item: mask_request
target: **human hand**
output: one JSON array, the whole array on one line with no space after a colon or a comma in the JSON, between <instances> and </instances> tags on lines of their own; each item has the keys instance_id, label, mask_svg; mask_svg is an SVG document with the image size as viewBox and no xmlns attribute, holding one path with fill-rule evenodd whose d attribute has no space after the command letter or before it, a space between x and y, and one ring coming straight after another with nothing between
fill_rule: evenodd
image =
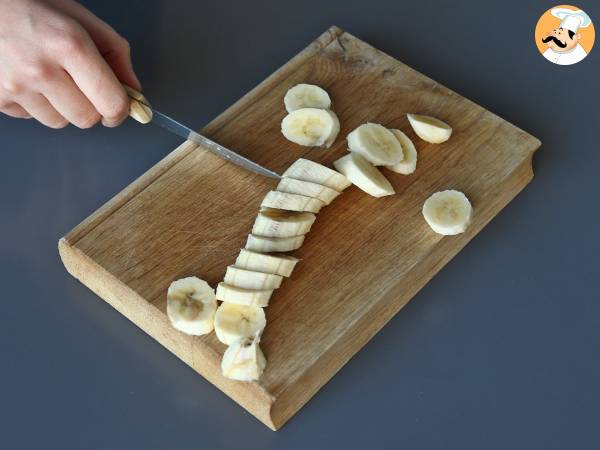
<instances>
[{"instance_id":1,"label":"human hand","mask_svg":"<svg viewBox=\"0 0 600 450\"><path fill-rule=\"evenodd\" d=\"M113 29L84 7L72 0L0 0L0 111L13 117L26 118L32 117L47 126L54 128L63 128L70 122L80 128L89 128L101 120L104 125L110 127L120 124L128 115L129 101L121 82L141 91L141 86L133 70L128 42Z\"/></svg>"}]
</instances>

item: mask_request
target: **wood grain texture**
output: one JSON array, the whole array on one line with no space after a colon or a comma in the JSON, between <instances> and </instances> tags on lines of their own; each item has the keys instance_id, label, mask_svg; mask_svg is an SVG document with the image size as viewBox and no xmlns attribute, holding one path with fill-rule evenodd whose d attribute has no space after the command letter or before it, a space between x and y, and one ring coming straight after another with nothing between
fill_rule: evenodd
<instances>
[{"instance_id":1,"label":"wood grain texture","mask_svg":"<svg viewBox=\"0 0 600 450\"><path fill-rule=\"evenodd\" d=\"M180 358L272 429L278 429L291 417L480 230L532 179L531 157L541 142L518 128L334 26L313 43L202 130L207 136L280 173L301 156L329 165L346 151L345 135L367 120L405 131L417 146L419 160L416 172L408 177L385 171L398 195L375 200L352 186L320 213L302 248L292 254L302 259L292 276L275 293L266 311L268 323L261 344L269 363L260 383L244 383L227 380L220 375L220 358L225 349L213 334L201 337L186 336L171 327L166 316L166 290L172 280L195 274L215 287L244 244L264 195L276 185L276 181L253 175L188 142L178 148L59 241L60 254L68 271ZM329 92L341 122L340 135L330 150L302 148L285 140L279 130L285 112L283 97L288 88L300 82L319 84ZM474 206L473 223L465 234L446 238L431 232L421 215L421 205L432 192L452 188L464 191ZM441 145L430 145L415 137L405 117L408 111L436 116L454 126L453 138Z\"/></svg>"}]
</instances>

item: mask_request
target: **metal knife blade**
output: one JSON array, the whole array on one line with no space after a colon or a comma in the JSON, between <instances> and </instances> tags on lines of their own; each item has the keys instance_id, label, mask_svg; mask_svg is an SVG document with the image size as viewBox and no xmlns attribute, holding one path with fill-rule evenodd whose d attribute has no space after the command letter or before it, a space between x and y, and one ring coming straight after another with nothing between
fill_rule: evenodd
<instances>
[{"instance_id":1,"label":"metal knife blade","mask_svg":"<svg viewBox=\"0 0 600 450\"><path fill-rule=\"evenodd\" d=\"M152 118L151 122L187 140L191 141L221 157L234 163L250 171L276 179L281 179L280 175L240 155L205 137L170 117L150 107L152 111Z\"/></svg>"}]
</instances>

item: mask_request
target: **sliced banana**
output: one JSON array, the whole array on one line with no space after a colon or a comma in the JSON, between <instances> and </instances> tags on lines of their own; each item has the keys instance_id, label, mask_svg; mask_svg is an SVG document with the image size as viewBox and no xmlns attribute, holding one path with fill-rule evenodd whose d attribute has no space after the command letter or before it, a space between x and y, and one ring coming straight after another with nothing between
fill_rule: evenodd
<instances>
[{"instance_id":1,"label":"sliced banana","mask_svg":"<svg viewBox=\"0 0 600 450\"><path fill-rule=\"evenodd\" d=\"M437 233L444 235L456 235L464 232L467 228L471 221L472 215L472 207L468 199L462 192L454 190L446 190L431 195L425 202L423 206L422 213L430 227Z\"/></svg>"},{"instance_id":2,"label":"sliced banana","mask_svg":"<svg viewBox=\"0 0 600 450\"><path fill-rule=\"evenodd\" d=\"M248 289L267 290L271 290L281 287L282 276L245 269L234 266L228 266L224 279L224 283L233 286Z\"/></svg>"},{"instance_id":3,"label":"sliced banana","mask_svg":"<svg viewBox=\"0 0 600 450\"><path fill-rule=\"evenodd\" d=\"M283 177L277 187L277 191L302 195L319 199L327 205L331 203L340 193L340 192L320 184L307 181L298 180L293 178Z\"/></svg>"},{"instance_id":4,"label":"sliced banana","mask_svg":"<svg viewBox=\"0 0 600 450\"><path fill-rule=\"evenodd\" d=\"M400 162L394 165L389 165L385 167L395 172L406 175L413 173L416 169L417 161L417 154L415 146L408 136L400 130L396 129L389 130L393 133L402 146L404 158Z\"/></svg>"},{"instance_id":5,"label":"sliced banana","mask_svg":"<svg viewBox=\"0 0 600 450\"><path fill-rule=\"evenodd\" d=\"M259 213L255 221L252 231L253 234L268 237L290 237L302 235L308 233L316 218L314 214L307 212L293 212L279 209L263 208Z\"/></svg>"},{"instance_id":6,"label":"sliced banana","mask_svg":"<svg viewBox=\"0 0 600 450\"><path fill-rule=\"evenodd\" d=\"M281 126L281 130L284 136L289 140L300 145L307 146L313 146L330 147L339 133L340 127L339 121L336 115L331 111L323 109L313 108L302 108L289 113L282 121Z\"/></svg>"},{"instance_id":7,"label":"sliced banana","mask_svg":"<svg viewBox=\"0 0 600 450\"><path fill-rule=\"evenodd\" d=\"M253 306L246 306L230 303L222 303L217 309L214 320L215 333L220 342L226 345L230 345L239 340L254 336L258 333L262 332L266 325L266 319L264 311L261 307Z\"/></svg>"},{"instance_id":8,"label":"sliced banana","mask_svg":"<svg viewBox=\"0 0 600 450\"><path fill-rule=\"evenodd\" d=\"M268 306L269 300L274 289L249 289L235 286L222 282L217 285L216 294L216 299L228 303L232 303L244 306L253 306L264 307Z\"/></svg>"},{"instance_id":9,"label":"sliced banana","mask_svg":"<svg viewBox=\"0 0 600 450\"><path fill-rule=\"evenodd\" d=\"M188 277L172 282L168 289L167 296L167 314L173 326L177 329L189 335L203 335L209 333L213 330L213 323L216 307L216 299L214 290L204 281L196 277Z\"/></svg>"},{"instance_id":10,"label":"sliced banana","mask_svg":"<svg viewBox=\"0 0 600 450\"><path fill-rule=\"evenodd\" d=\"M362 190L375 197L381 197L394 194L395 192L392 186L382 173L361 155L356 153L350 153L334 162L336 169L342 173L354 184Z\"/></svg>"},{"instance_id":11,"label":"sliced banana","mask_svg":"<svg viewBox=\"0 0 600 450\"><path fill-rule=\"evenodd\" d=\"M287 91L287 92L284 98L284 103L287 111L292 112L299 109L306 108L310 108L329 109L331 105L331 100L327 92L318 86L309 84L298 84Z\"/></svg>"},{"instance_id":12,"label":"sliced banana","mask_svg":"<svg viewBox=\"0 0 600 450\"><path fill-rule=\"evenodd\" d=\"M270 191L263 200L261 205L263 207L293 211L318 213L325 203L318 199L301 195L274 191Z\"/></svg>"},{"instance_id":13,"label":"sliced banana","mask_svg":"<svg viewBox=\"0 0 600 450\"><path fill-rule=\"evenodd\" d=\"M252 234L248 236L245 248L250 251L267 253L270 252L285 252L295 250L301 247L304 240L304 236L298 236L282 238L267 237L252 235Z\"/></svg>"},{"instance_id":14,"label":"sliced banana","mask_svg":"<svg viewBox=\"0 0 600 450\"><path fill-rule=\"evenodd\" d=\"M259 379L263 372L266 366L266 359L262 351L259 346L259 336L237 340L229 346L225 352L222 359L221 368L223 376L230 379L240 381L255 381Z\"/></svg>"},{"instance_id":15,"label":"sliced banana","mask_svg":"<svg viewBox=\"0 0 600 450\"><path fill-rule=\"evenodd\" d=\"M401 145L398 140L391 131L381 125L372 123L365 123L354 130L347 136L348 146L351 151L360 154L368 161L375 165L393 165L399 162L403 159L403 151Z\"/></svg>"},{"instance_id":16,"label":"sliced banana","mask_svg":"<svg viewBox=\"0 0 600 450\"><path fill-rule=\"evenodd\" d=\"M241 249L235 263L236 267L267 273L269 273L287 277L291 276L296 264L298 263L299 259L286 255L273 255L255 252L245 249Z\"/></svg>"},{"instance_id":17,"label":"sliced banana","mask_svg":"<svg viewBox=\"0 0 600 450\"><path fill-rule=\"evenodd\" d=\"M428 142L438 144L447 141L450 137L452 133L452 128L444 122L436 118L430 116L413 114L407 114L408 119L415 133L422 139Z\"/></svg>"},{"instance_id":18,"label":"sliced banana","mask_svg":"<svg viewBox=\"0 0 600 450\"><path fill-rule=\"evenodd\" d=\"M300 158L293 163L283 174L283 178L287 177L299 180L306 181L323 185L340 192L352 184L344 175L343 175L336 171L308 159Z\"/></svg>"}]
</instances>

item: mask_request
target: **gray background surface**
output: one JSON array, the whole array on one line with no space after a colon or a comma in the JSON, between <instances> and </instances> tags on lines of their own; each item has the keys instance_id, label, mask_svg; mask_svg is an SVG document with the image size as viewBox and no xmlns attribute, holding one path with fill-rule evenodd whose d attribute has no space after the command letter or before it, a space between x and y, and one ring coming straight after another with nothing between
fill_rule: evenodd
<instances>
[{"instance_id":1,"label":"gray background surface","mask_svg":"<svg viewBox=\"0 0 600 450\"><path fill-rule=\"evenodd\" d=\"M534 158L535 180L302 409L282 430L274 434L65 272L56 250L57 239L179 144L179 140L160 130L129 121L117 129L51 131L33 122L0 117L0 277L3 303L0 318L0 447L14 449L53 448L102 449L291 449L372 448L512 450L599 449L600 351L599 239L600 203L598 199L600 46L582 63L562 68L546 62L534 47L533 32L537 19L552 2L507 0L501 2L395 1L163 1L92 1L84 2L131 41L138 75L154 105L199 128L227 107L334 23L541 138L543 145ZM577 3L600 25L600 3L590 0Z\"/></svg>"}]
</instances>

